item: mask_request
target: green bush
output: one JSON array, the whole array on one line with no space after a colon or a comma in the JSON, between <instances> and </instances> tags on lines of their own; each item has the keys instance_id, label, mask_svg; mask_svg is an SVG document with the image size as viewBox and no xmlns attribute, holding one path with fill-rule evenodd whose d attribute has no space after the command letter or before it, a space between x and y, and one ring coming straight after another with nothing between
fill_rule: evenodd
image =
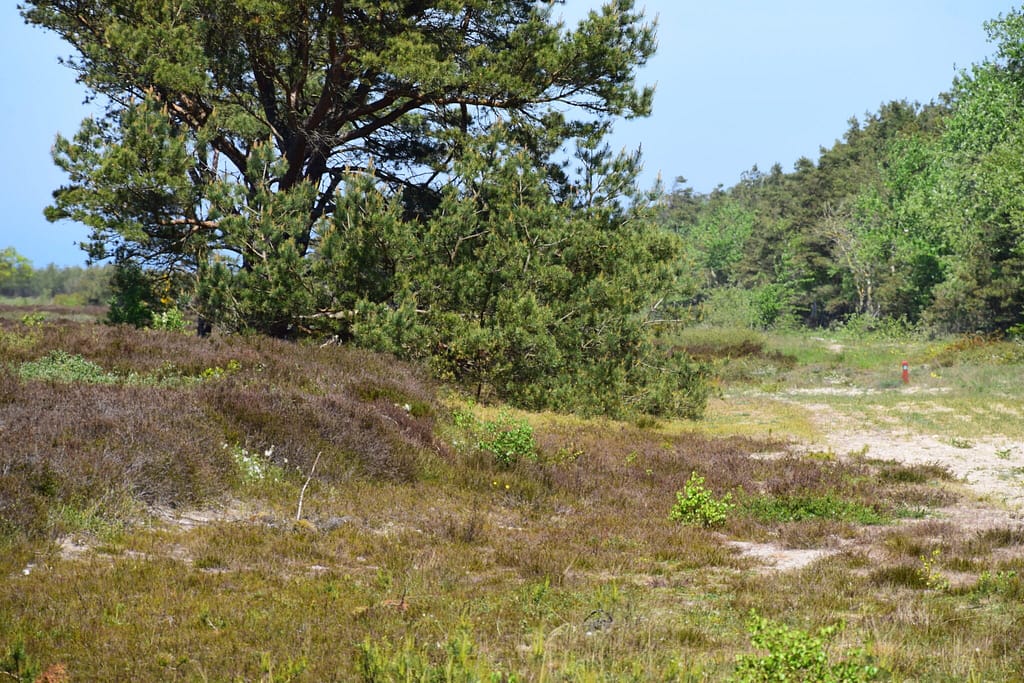
<instances>
[{"instance_id":1,"label":"green bush","mask_svg":"<svg viewBox=\"0 0 1024 683\"><path fill-rule=\"evenodd\" d=\"M492 454L496 463L503 467L510 467L523 458L535 460L537 456L536 451L536 444L532 427L524 420L518 420L503 412L496 420L483 422L480 426L481 436L477 444L478 448Z\"/></svg>"},{"instance_id":2,"label":"green bush","mask_svg":"<svg viewBox=\"0 0 1024 683\"><path fill-rule=\"evenodd\" d=\"M701 304L700 317L703 324L716 327L734 327L759 330L774 328L785 328L792 325L796 317L792 300L793 296L792 285L772 283L751 288L737 287L721 287L710 290L706 300Z\"/></svg>"},{"instance_id":3,"label":"green bush","mask_svg":"<svg viewBox=\"0 0 1024 683\"><path fill-rule=\"evenodd\" d=\"M96 384L108 384L118 382L117 377L108 373L101 367L77 354L73 355L61 350L53 350L45 357L41 359L24 363L20 366L19 373L22 378L28 380L38 380L64 382L66 383L77 382Z\"/></svg>"},{"instance_id":4,"label":"green bush","mask_svg":"<svg viewBox=\"0 0 1024 683\"><path fill-rule=\"evenodd\" d=\"M153 318L153 310L157 308L159 298L156 293L152 277L140 267L130 262L119 262L115 267L111 282L112 295L106 320L113 324L129 324L139 328L151 325Z\"/></svg>"},{"instance_id":5,"label":"green bush","mask_svg":"<svg viewBox=\"0 0 1024 683\"><path fill-rule=\"evenodd\" d=\"M669 515L670 520L692 525L697 525L707 528L724 524L726 520L728 512L736 506L731 503L732 496L728 493L717 500L704 485L705 479L693 471L682 492L677 492L677 500Z\"/></svg>"},{"instance_id":6,"label":"green bush","mask_svg":"<svg viewBox=\"0 0 1024 683\"><path fill-rule=\"evenodd\" d=\"M802 630L773 622L755 614L751 614L749 628L753 645L768 650L768 655L739 655L735 675L729 679L735 683L771 683L783 681L797 683L858 683L877 679L879 668L871 665L862 649L857 649L847 652L845 658L838 662L830 661L827 645L840 629L839 625L820 629L815 636Z\"/></svg>"},{"instance_id":7,"label":"green bush","mask_svg":"<svg viewBox=\"0 0 1024 683\"><path fill-rule=\"evenodd\" d=\"M275 482L282 480L283 473L280 467L274 464L272 459L274 448L273 445L262 453L256 451L252 452L238 445L231 445L224 443L221 449L229 453L234 463L240 479L245 485L257 484L264 481Z\"/></svg>"},{"instance_id":8,"label":"green bush","mask_svg":"<svg viewBox=\"0 0 1024 683\"><path fill-rule=\"evenodd\" d=\"M189 326L182 313L177 307L172 307L161 312L152 314L152 319L151 326L155 329L167 331L182 332L186 332Z\"/></svg>"},{"instance_id":9,"label":"green bush","mask_svg":"<svg viewBox=\"0 0 1024 683\"><path fill-rule=\"evenodd\" d=\"M4 675L3 680L30 683L36 680L41 668L39 664L26 652L24 641L19 638L8 648L4 657L0 659L0 674Z\"/></svg>"},{"instance_id":10,"label":"green bush","mask_svg":"<svg viewBox=\"0 0 1024 683\"><path fill-rule=\"evenodd\" d=\"M868 525L882 524L887 520L873 508L854 501L847 501L830 494L820 495L790 496L771 497L767 496L752 498L743 502L744 510L763 521L772 522L793 522L814 519L824 519L851 522Z\"/></svg>"}]
</instances>

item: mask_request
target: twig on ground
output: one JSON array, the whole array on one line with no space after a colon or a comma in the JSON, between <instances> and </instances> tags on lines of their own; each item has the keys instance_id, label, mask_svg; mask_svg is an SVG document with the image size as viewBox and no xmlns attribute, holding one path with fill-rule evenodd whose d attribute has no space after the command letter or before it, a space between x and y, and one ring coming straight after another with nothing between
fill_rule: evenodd
<instances>
[{"instance_id":1,"label":"twig on ground","mask_svg":"<svg viewBox=\"0 0 1024 683\"><path fill-rule=\"evenodd\" d=\"M296 521L300 521L301 519L304 495L309 484L312 478L319 460L322 454L321 450L317 455L313 463L308 476L300 492L297 510Z\"/></svg>"}]
</instances>

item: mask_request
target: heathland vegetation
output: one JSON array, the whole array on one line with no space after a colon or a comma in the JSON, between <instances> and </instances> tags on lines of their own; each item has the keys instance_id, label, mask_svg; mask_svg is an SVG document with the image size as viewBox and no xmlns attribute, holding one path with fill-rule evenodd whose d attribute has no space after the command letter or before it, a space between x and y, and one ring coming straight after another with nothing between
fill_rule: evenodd
<instances>
[{"instance_id":1,"label":"heathland vegetation","mask_svg":"<svg viewBox=\"0 0 1024 683\"><path fill-rule=\"evenodd\" d=\"M53 151L69 178L47 215L88 224L91 268L36 269L10 248L0 254L0 517L0 676L14 680L729 681L1011 680L1024 669L1024 526L1006 507L1020 504L1024 305L1021 277L1022 13L1011 13L988 26L997 50L928 105L891 102L791 173L753 169L734 186L701 196L684 186L638 192L638 155L611 153L603 139L615 117L647 115L652 95L634 77L654 49L654 31L630 0L613 0L569 29L534 1L381 2L89 2L50 0L24 3L24 17L68 41L80 79L106 107ZM909 385L898 374L902 359L914 370Z\"/></svg>"},{"instance_id":2,"label":"heathland vegetation","mask_svg":"<svg viewBox=\"0 0 1024 683\"><path fill-rule=\"evenodd\" d=\"M981 339L949 342L848 333L822 342L808 336L696 330L676 340L708 365L719 386L704 421L620 421L482 405L394 358L345 346L105 325L53 310L34 313L8 308L0 324L0 421L6 446L0 458L0 669L20 681L63 669L75 680L766 680L785 674L800 680L1011 680L1024 664L1019 647L1024 621L1024 528L993 499L981 506L940 459L904 463L884 434L943 435L957 455L997 461L1006 487L1021 487L1020 424L1024 353L1018 343ZM872 433L854 450L821 448L821 404L831 405L827 427ZM896 372L902 353L914 363L913 391L903 388Z\"/></svg>"}]
</instances>

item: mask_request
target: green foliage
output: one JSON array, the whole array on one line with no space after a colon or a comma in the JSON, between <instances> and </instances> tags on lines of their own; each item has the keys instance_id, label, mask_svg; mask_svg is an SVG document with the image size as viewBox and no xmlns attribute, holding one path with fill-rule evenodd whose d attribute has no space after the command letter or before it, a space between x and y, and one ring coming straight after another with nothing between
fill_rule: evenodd
<instances>
[{"instance_id":1,"label":"green foliage","mask_svg":"<svg viewBox=\"0 0 1024 683\"><path fill-rule=\"evenodd\" d=\"M19 287L23 287L26 282L31 279L32 271L31 261L21 255L11 246L0 250L0 295L9 296L18 295Z\"/></svg>"},{"instance_id":2,"label":"green foliage","mask_svg":"<svg viewBox=\"0 0 1024 683\"><path fill-rule=\"evenodd\" d=\"M654 33L632 0L612 0L568 29L541 3L495 1L470 10L459 3L433 2L362 12L322 3L187 5L176 11L102 2L88 8L63 1L30 3L22 10L28 21L54 30L80 53L81 81L111 102L103 117L85 120L74 139L58 138L53 155L72 181L57 191L49 218L80 220L91 227L90 257L118 259L110 320L146 326L171 303L162 284L174 280L173 300L188 300L204 318L229 330L259 332L281 337L326 334L429 364L439 376L475 387L479 396L528 407L623 415L637 412L697 416L707 395L702 373L683 358L660 358L647 326L662 301L676 301L683 286L676 238L652 225L636 187L639 153L613 154L605 141L613 117L649 114L652 91L635 85L635 74L654 50ZM711 245L714 263L736 261L744 227L725 245ZM563 150L575 148L575 157L566 165Z\"/></svg>"},{"instance_id":3,"label":"green foliage","mask_svg":"<svg viewBox=\"0 0 1024 683\"><path fill-rule=\"evenodd\" d=\"M519 679L513 674L505 674L480 660L472 639L466 631L460 630L447 640L438 658L433 657L409 637L399 646L393 646L386 642L376 642L367 638L358 647L357 654L360 679L366 683L385 683L393 681L411 681L455 683L515 682Z\"/></svg>"},{"instance_id":4,"label":"green foliage","mask_svg":"<svg viewBox=\"0 0 1024 683\"><path fill-rule=\"evenodd\" d=\"M752 613L748 623L752 641L755 646L768 650L766 655L742 655L737 658L737 668L730 680L736 683L765 683L785 681L811 683L859 683L878 679L879 669L869 663L864 651L859 649L848 651L842 660L833 663L827 650L827 645L841 629L837 625L823 628L813 635L803 630L776 623Z\"/></svg>"},{"instance_id":5,"label":"green foliage","mask_svg":"<svg viewBox=\"0 0 1024 683\"><path fill-rule=\"evenodd\" d=\"M870 507L853 501L844 500L830 494L820 495L789 496L773 497L765 496L755 497L744 501L742 506L745 511L764 521L783 522L790 522L814 519L829 519L869 525L885 524L886 518Z\"/></svg>"},{"instance_id":6,"label":"green foliage","mask_svg":"<svg viewBox=\"0 0 1024 683\"><path fill-rule=\"evenodd\" d=\"M686 257L699 274L703 287L709 288L733 284L738 276L736 268L742 260L747 241L751 234L756 218L754 212L725 193L716 192L706 198L696 213L689 216L679 216L679 220L673 220L675 216L669 215L669 227L678 233L686 246Z\"/></svg>"},{"instance_id":7,"label":"green foliage","mask_svg":"<svg viewBox=\"0 0 1024 683\"><path fill-rule=\"evenodd\" d=\"M52 263L43 268L33 269L25 259L24 266L19 266L16 277L8 279L5 284L0 285L0 296L18 299L27 299L62 306L102 305L107 303L112 295L110 284L114 265L95 266L84 268L77 266L58 267Z\"/></svg>"},{"instance_id":8,"label":"green foliage","mask_svg":"<svg viewBox=\"0 0 1024 683\"><path fill-rule=\"evenodd\" d=\"M920 557L920 565L919 572L924 586L931 590L940 591L947 591L950 587L949 580L938 570L937 566L941 557L941 549L935 547L929 555Z\"/></svg>"},{"instance_id":9,"label":"green foliage","mask_svg":"<svg viewBox=\"0 0 1024 683\"><path fill-rule=\"evenodd\" d=\"M274 448L273 446L262 452L251 452L247 449L237 445L231 445L224 443L222 448L231 458L243 484L252 485L267 482L278 482L283 478L283 473L280 467L274 464L272 459Z\"/></svg>"},{"instance_id":10,"label":"green foliage","mask_svg":"<svg viewBox=\"0 0 1024 683\"><path fill-rule=\"evenodd\" d=\"M464 433L468 439L477 449L489 453L498 467L508 468L523 460L536 461L538 456L537 447L532 426L526 420L512 417L507 411L501 411L495 420L479 420L471 412L459 410L453 414L453 424Z\"/></svg>"},{"instance_id":11,"label":"green foliage","mask_svg":"<svg viewBox=\"0 0 1024 683\"><path fill-rule=\"evenodd\" d=\"M28 654L23 640L19 638L15 640L7 649L4 655L0 660L0 673L5 674L5 680L11 680L21 683L33 683L41 670L41 666Z\"/></svg>"},{"instance_id":12,"label":"green foliage","mask_svg":"<svg viewBox=\"0 0 1024 683\"><path fill-rule=\"evenodd\" d=\"M696 295L689 303L708 324L761 327L798 318L807 326L827 327L845 320L868 328L895 320L939 334L1006 331L1024 323L1024 109L1024 81L1021 77L1024 11L1015 9L985 25L995 49L994 56L960 73L949 92L925 107L904 101L891 101L862 120L853 118L843 139L822 150L817 160L798 159L791 174L776 166L767 174L754 167L733 186L702 196L683 186L661 199L660 222L682 236L688 265L696 271Z\"/></svg>"},{"instance_id":13,"label":"green foliage","mask_svg":"<svg viewBox=\"0 0 1024 683\"><path fill-rule=\"evenodd\" d=\"M43 324L46 319L46 314L39 312L34 312L23 315L20 322L25 326L31 328L37 327Z\"/></svg>"},{"instance_id":14,"label":"green foliage","mask_svg":"<svg viewBox=\"0 0 1024 683\"><path fill-rule=\"evenodd\" d=\"M522 459L537 460L537 450L533 429L526 420L512 418L508 413L503 413L495 420L484 421L479 426L480 438L477 444L478 448L492 454L496 463L502 467L511 467Z\"/></svg>"},{"instance_id":15,"label":"green foliage","mask_svg":"<svg viewBox=\"0 0 1024 683\"><path fill-rule=\"evenodd\" d=\"M414 232L401 220L400 207L368 182L350 184L321 240L323 247L314 263L315 281L330 283L331 300L319 304L321 310L355 309L335 320L342 333L369 347L429 363L438 376L473 387L479 396L504 400L525 408L571 410L589 414L625 414L639 412L694 416L703 410L707 389L700 369L683 357L658 357L647 321L657 293L677 288L676 241L630 210L606 203L577 209L552 197L542 172L530 166L527 156L507 150L503 135L495 134L484 145L455 160L458 176L473 179L472 192L451 186L442 195L438 212ZM636 171L635 160L609 156L604 149L585 151L594 179L613 173L617 184L628 183Z\"/></svg>"},{"instance_id":16,"label":"green foliage","mask_svg":"<svg viewBox=\"0 0 1024 683\"><path fill-rule=\"evenodd\" d=\"M286 658L283 662L277 663L269 653L263 652L260 661L261 680L267 683L290 683L297 680L301 680L302 674L307 671L309 665L306 657Z\"/></svg>"},{"instance_id":17,"label":"green foliage","mask_svg":"<svg viewBox=\"0 0 1024 683\"><path fill-rule=\"evenodd\" d=\"M159 313L153 313L151 326L153 329L178 332L186 332L189 326L182 313L177 307L172 307Z\"/></svg>"},{"instance_id":18,"label":"green foliage","mask_svg":"<svg viewBox=\"0 0 1024 683\"><path fill-rule=\"evenodd\" d=\"M54 350L44 357L36 361L25 362L19 368L19 375L26 380L35 380L61 382L67 383L78 382L93 384L108 384L117 382L119 378L108 373L101 367L77 354L73 355L61 350Z\"/></svg>"},{"instance_id":19,"label":"green foliage","mask_svg":"<svg viewBox=\"0 0 1024 683\"><path fill-rule=\"evenodd\" d=\"M668 519L690 525L695 525L707 528L724 524L728 514L735 506L731 503L732 497L730 493L716 499L711 492L704 485L705 479L693 471L683 490L675 495L677 499L670 512Z\"/></svg>"},{"instance_id":20,"label":"green foliage","mask_svg":"<svg viewBox=\"0 0 1024 683\"><path fill-rule=\"evenodd\" d=\"M835 327L835 332L840 336L858 340L873 339L891 341L908 341L920 336L920 326L909 321L904 317L878 317L867 314L852 314Z\"/></svg>"},{"instance_id":21,"label":"green foliage","mask_svg":"<svg viewBox=\"0 0 1024 683\"><path fill-rule=\"evenodd\" d=\"M111 282L114 295L110 302L107 319L111 324L128 324L138 327L146 327L152 324L159 299L153 277L135 263L122 261L117 264Z\"/></svg>"},{"instance_id":22,"label":"green foliage","mask_svg":"<svg viewBox=\"0 0 1024 683\"><path fill-rule=\"evenodd\" d=\"M1015 570L1000 570L995 572L989 571L983 571L971 591L972 595L979 597L985 597L995 595L1004 595L1011 600L1019 600L1024 597L1024 580L1019 572Z\"/></svg>"}]
</instances>

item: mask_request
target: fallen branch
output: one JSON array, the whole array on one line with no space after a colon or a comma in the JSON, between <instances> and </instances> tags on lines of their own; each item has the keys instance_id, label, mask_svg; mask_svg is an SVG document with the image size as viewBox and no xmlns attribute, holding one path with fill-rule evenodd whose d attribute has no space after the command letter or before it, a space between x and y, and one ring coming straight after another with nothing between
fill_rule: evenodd
<instances>
[{"instance_id":1,"label":"fallen branch","mask_svg":"<svg viewBox=\"0 0 1024 683\"><path fill-rule=\"evenodd\" d=\"M317 454L308 476L301 490L298 502L298 506L296 518L297 522L301 520L304 494L312 478L319 460L322 454L322 451Z\"/></svg>"}]
</instances>

